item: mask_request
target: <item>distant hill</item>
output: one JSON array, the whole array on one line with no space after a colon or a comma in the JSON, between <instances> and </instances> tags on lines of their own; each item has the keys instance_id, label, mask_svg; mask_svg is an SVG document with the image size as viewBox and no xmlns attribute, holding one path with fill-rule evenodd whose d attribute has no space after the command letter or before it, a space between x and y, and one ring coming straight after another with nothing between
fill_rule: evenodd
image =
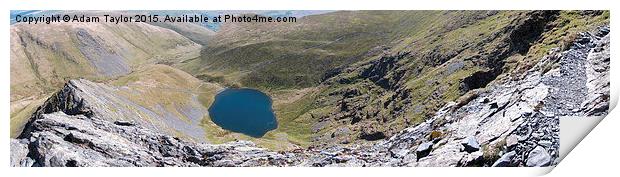
<instances>
[{"instance_id":1,"label":"distant hill","mask_svg":"<svg viewBox=\"0 0 620 177\"><path fill-rule=\"evenodd\" d=\"M171 30L143 23L125 23L117 25L102 23L60 23L37 25L18 24L10 26L11 46L11 117L23 117L14 120L19 121L25 117L44 99L63 85L69 78L86 78L94 80L106 80L129 74L142 65L152 63L173 63L198 57L201 45L197 44L185 37Z\"/></svg>"}]
</instances>

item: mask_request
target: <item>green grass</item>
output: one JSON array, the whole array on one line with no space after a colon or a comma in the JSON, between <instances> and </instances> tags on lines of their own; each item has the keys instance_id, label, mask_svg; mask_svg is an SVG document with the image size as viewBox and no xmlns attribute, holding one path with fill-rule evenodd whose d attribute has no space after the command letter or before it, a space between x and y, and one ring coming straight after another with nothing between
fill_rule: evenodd
<instances>
[{"instance_id":1,"label":"green grass","mask_svg":"<svg viewBox=\"0 0 620 177\"><path fill-rule=\"evenodd\" d=\"M281 104L273 108L278 119L278 127L275 131L286 133L289 137L289 141L295 144L299 145L304 146L308 145L309 140L312 133L311 128L315 120L311 116L309 113L315 107L314 103L317 96L318 92L312 92L305 95L301 98L293 103L285 104Z\"/></svg>"},{"instance_id":2,"label":"green grass","mask_svg":"<svg viewBox=\"0 0 620 177\"><path fill-rule=\"evenodd\" d=\"M29 119L39 106L41 104L47 99L45 98L43 99L35 100L32 102L23 107L19 108L19 110L14 110L16 111L11 112L10 119L10 137L13 138L17 137L22 131L23 127L28 121Z\"/></svg>"},{"instance_id":3,"label":"green grass","mask_svg":"<svg viewBox=\"0 0 620 177\"><path fill-rule=\"evenodd\" d=\"M360 61L373 48L388 43L399 31L392 29L405 30L413 29L399 29L401 20L413 18L416 14L437 13L432 11L411 13L409 12L399 13L388 11L363 11L345 12L338 12L304 17L298 20L298 23L286 24L251 24L238 26L225 24L222 28L220 34L215 35L211 45L206 46L202 53L201 60L202 70L194 70L190 71L197 75L204 72L235 70L241 70L248 71L248 74L237 78L243 86L268 89L278 89L301 88L317 86L321 78L326 70Z\"/></svg>"},{"instance_id":4,"label":"green grass","mask_svg":"<svg viewBox=\"0 0 620 177\"><path fill-rule=\"evenodd\" d=\"M562 50L566 50L573 42L578 33L590 31L599 26L609 24L609 11L602 11L602 15L593 16L583 15L579 14L579 11L561 11L558 17L552 24L554 28L544 33L539 41L532 45L527 55L519 63L519 67L515 69L519 72L522 72L532 67L545 55L553 48L559 48Z\"/></svg>"}]
</instances>

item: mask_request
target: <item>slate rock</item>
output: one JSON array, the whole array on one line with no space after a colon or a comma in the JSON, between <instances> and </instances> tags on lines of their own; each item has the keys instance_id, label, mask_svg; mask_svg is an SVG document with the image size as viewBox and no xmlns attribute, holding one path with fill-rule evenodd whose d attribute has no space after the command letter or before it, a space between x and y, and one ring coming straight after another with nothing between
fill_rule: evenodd
<instances>
[{"instance_id":1,"label":"slate rock","mask_svg":"<svg viewBox=\"0 0 620 177\"><path fill-rule=\"evenodd\" d=\"M424 157L429 155L432 149L433 143L431 142L424 142L426 143L422 143L417 147L416 152L417 158L418 160Z\"/></svg>"},{"instance_id":2,"label":"slate rock","mask_svg":"<svg viewBox=\"0 0 620 177\"><path fill-rule=\"evenodd\" d=\"M549 165L551 161L551 157L549 153L548 153L546 149L540 146L538 146L531 151L530 150L526 164L526 166L531 167L542 167L547 166Z\"/></svg>"},{"instance_id":3,"label":"slate rock","mask_svg":"<svg viewBox=\"0 0 620 177\"><path fill-rule=\"evenodd\" d=\"M465 151L469 153L477 151L480 149L480 146L478 142L475 138L476 137L471 136L467 138L466 138L461 141L461 145L463 145Z\"/></svg>"},{"instance_id":4,"label":"slate rock","mask_svg":"<svg viewBox=\"0 0 620 177\"><path fill-rule=\"evenodd\" d=\"M511 151L501 156L497 161L493 163L492 167L505 167L514 166L512 163L512 159L516 156L516 152L515 151Z\"/></svg>"}]
</instances>

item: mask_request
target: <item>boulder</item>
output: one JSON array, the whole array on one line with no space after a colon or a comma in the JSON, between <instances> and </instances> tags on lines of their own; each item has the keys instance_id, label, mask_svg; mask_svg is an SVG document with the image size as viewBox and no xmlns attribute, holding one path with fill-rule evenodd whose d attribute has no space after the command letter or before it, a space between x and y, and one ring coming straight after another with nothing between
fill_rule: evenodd
<instances>
[{"instance_id":1,"label":"boulder","mask_svg":"<svg viewBox=\"0 0 620 177\"><path fill-rule=\"evenodd\" d=\"M467 154L461 159L460 164L463 166L482 166L483 164L484 159L483 156L483 152L479 151L476 151L469 154Z\"/></svg>"},{"instance_id":2,"label":"boulder","mask_svg":"<svg viewBox=\"0 0 620 177\"><path fill-rule=\"evenodd\" d=\"M424 157L429 155L432 149L433 143L431 142L427 142L420 144L416 150L417 160L418 160Z\"/></svg>"},{"instance_id":3,"label":"boulder","mask_svg":"<svg viewBox=\"0 0 620 177\"><path fill-rule=\"evenodd\" d=\"M507 148L511 148L517 145L518 143L518 136L513 134L506 137L505 142L506 140L506 146Z\"/></svg>"},{"instance_id":4,"label":"boulder","mask_svg":"<svg viewBox=\"0 0 620 177\"><path fill-rule=\"evenodd\" d=\"M463 145L465 151L469 153L477 151L480 149L480 145L479 144L475 138L476 137L471 136L467 138L462 140L461 143L461 145Z\"/></svg>"},{"instance_id":5,"label":"boulder","mask_svg":"<svg viewBox=\"0 0 620 177\"><path fill-rule=\"evenodd\" d=\"M516 156L516 152L515 151L511 151L501 156L497 161L493 163L492 167L506 167L513 166L512 161L512 159Z\"/></svg>"},{"instance_id":6,"label":"boulder","mask_svg":"<svg viewBox=\"0 0 620 177\"><path fill-rule=\"evenodd\" d=\"M549 153L548 153L546 149L540 146L538 146L531 151L530 152L527 159L526 166L531 167L540 167L547 166L549 165L551 161L551 157Z\"/></svg>"}]
</instances>

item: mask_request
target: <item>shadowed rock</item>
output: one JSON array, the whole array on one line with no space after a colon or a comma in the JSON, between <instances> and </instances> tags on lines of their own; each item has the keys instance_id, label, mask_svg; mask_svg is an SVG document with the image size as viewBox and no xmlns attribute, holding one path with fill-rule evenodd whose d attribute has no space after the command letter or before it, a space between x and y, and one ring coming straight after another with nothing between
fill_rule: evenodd
<instances>
[{"instance_id":1,"label":"shadowed rock","mask_svg":"<svg viewBox=\"0 0 620 177\"><path fill-rule=\"evenodd\" d=\"M551 157L547 151L542 147L541 146L537 146L536 148L529 153L528 158L526 164L529 167L540 167L547 166L549 165L551 161Z\"/></svg>"},{"instance_id":2,"label":"shadowed rock","mask_svg":"<svg viewBox=\"0 0 620 177\"><path fill-rule=\"evenodd\" d=\"M421 144L417 147L416 152L417 158L418 160L424 157L429 155L432 149L433 143L431 142L426 142Z\"/></svg>"},{"instance_id":3,"label":"shadowed rock","mask_svg":"<svg viewBox=\"0 0 620 177\"><path fill-rule=\"evenodd\" d=\"M476 137L469 137L461 141L461 145L463 145L465 151L469 153L477 151L480 149L480 145L479 144L475 138Z\"/></svg>"},{"instance_id":4,"label":"shadowed rock","mask_svg":"<svg viewBox=\"0 0 620 177\"><path fill-rule=\"evenodd\" d=\"M492 167L505 167L512 166L512 160L516 154L514 151L511 151L501 156L497 161L493 163Z\"/></svg>"}]
</instances>

